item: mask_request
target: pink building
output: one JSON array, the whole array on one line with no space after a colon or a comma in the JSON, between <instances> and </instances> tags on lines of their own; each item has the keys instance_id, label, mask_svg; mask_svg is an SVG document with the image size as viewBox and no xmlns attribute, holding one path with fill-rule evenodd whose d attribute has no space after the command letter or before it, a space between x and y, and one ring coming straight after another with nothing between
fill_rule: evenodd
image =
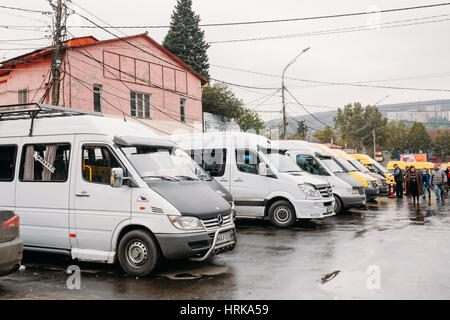
<instances>
[{"instance_id":1,"label":"pink building","mask_svg":"<svg viewBox=\"0 0 450 320\"><path fill-rule=\"evenodd\" d=\"M113 116L131 115L146 123L160 133L171 133L178 129L182 129L192 132L202 131L202 86L207 81L194 71L185 63L160 45L145 33L118 39L100 41L91 36L72 39L66 42L66 49L61 63L62 75L59 105L75 108L101 112L106 115ZM52 51L48 47L2 62L0 66L0 105L41 101L45 103L51 103L50 80Z\"/></svg>"}]
</instances>

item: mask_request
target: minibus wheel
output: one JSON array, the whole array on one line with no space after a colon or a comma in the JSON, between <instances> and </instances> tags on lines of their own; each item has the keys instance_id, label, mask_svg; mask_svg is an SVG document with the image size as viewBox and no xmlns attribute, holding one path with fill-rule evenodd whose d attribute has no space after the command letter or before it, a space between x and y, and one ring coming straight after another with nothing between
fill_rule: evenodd
<instances>
[{"instance_id":1,"label":"minibus wheel","mask_svg":"<svg viewBox=\"0 0 450 320\"><path fill-rule=\"evenodd\" d=\"M269 217L272 224L277 227L282 228L287 228L291 227L295 224L296 220L296 216L295 211L291 204L287 201L283 200L280 200L275 202L270 206L269 211Z\"/></svg>"},{"instance_id":2,"label":"minibus wheel","mask_svg":"<svg viewBox=\"0 0 450 320\"><path fill-rule=\"evenodd\" d=\"M143 230L132 230L124 235L124 236L120 241L118 248L118 256L119 262L123 270L128 274L134 276L145 276L151 273L157 265L160 259L160 253L158 245L152 236L147 232Z\"/></svg>"},{"instance_id":3,"label":"minibus wheel","mask_svg":"<svg viewBox=\"0 0 450 320\"><path fill-rule=\"evenodd\" d=\"M336 214L340 214L342 210L343 206L342 205L342 201L336 196L334 196L335 201L334 210Z\"/></svg>"}]
</instances>

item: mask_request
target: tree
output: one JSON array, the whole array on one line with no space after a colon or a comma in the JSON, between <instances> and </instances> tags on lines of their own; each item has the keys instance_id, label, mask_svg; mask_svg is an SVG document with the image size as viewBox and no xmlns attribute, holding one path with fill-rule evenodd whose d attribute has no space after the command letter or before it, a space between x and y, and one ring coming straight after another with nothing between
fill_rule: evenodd
<instances>
[{"instance_id":1,"label":"tree","mask_svg":"<svg viewBox=\"0 0 450 320\"><path fill-rule=\"evenodd\" d=\"M246 131L252 129L257 132L264 127L264 123L257 113L244 107L244 103L241 99L237 98L233 91L225 84L221 83L214 83L213 85L204 87L203 89L202 102L204 112L208 112L225 117L232 118L238 123L242 130Z\"/></svg>"},{"instance_id":2,"label":"tree","mask_svg":"<svg viewBox=\"0 0 450 320\"><path fill-rule=\"evenodd\" d=\"M406 146L409 152L414 153L426 152L432 150L432 141L426 130L424 123L414 122L408 130L406 142Z\"/></svg>"},{"instance_id":3,"label":"tree","mask_svg":"<svg viewBox=\"0 0 450 320\"><path fill-rule=\"evenodd\" d=\"M296 133L290 138L293 139L300 140L304 140L307 138L308 132L308 128L304 120L299 120L298 123L296 130Z\"/></svg>"},{"instance_id":4,"label":"tree","mask_svg":"<svg viewBox=\"0 0 450 320\"><path fill-rule=\"evenodd\" d=\"M328 143L335 142L336 140L336 136L333 129L330 126L326 125L326 126L323 130L315 132L313 135L315 137L319 139L321 143Z\"/></svg>"},{"instance_id":5,"label":"tree","mask_svg":"<svg viewBox=\"0 0 450 320\"><path fill-rule=\"evenodd\" d=\"M436 134L433 150L436 156L444 159L448 156L450 156L450 132L449 132L445 130L438 130Z\"/></svg>"},{"instance_id":6,"label":"tree","mask_svg":"<svg viewBox=\"0 0 450 320\"><path fill-rule=\"evenodd\" d=\"M406 143L407 141L408 128L406 126L404 122L400 121L398 122L394 121L390 121L387 125L385 135L386 133L386 142L383 148L391 153L391 158L396 159L398 158L399 154L404 153L407 147Z\"/></svg>"},{"instance_id":7,"label":"tree","mask_svg":"<svg viewBox=\"0 0 450 320\"><path fill-rule=\"evenodd\" d=\"M338 135L338 143L345 145L354 147L360 150L373 149L373 132L375 129L377 144L380 145L384 144L386 139L385 130L387 123L387 119L383 117L381 112L374 106L367 106L363 109L360 103L356 102L357 103L346 105L343 109L339 108L337 114L334 118L335 127Z\"/></svg>"},{"instance_id":8,"label":"tree","mask_svg":"<svg viewBox=\"0 0 450 320\"><path fill-rule=\"evenodd\" d=\"M241 115L243 107L243 101L235 96L235 94L230 90L226 84L219 83L215 83L211 86L205 86L203 89L202 99L203 111L219 115L237 119Z\"/></svg>"},{"instance_id":9,"label":"tree","mask_svg":"<svg viewBox=\"0 0 450 320\"><path fill-rule=\"evenodd\" d=\"M200 19L199 15L196 15L192 9L192 0L178 0L171 17L170 28L163 42L163 46L190 66L198 73L205 78L209 80L209 65L207 53L209 45L204 38L204 31L201 30L199 26Z\"/></svg>"},{"instance_id":10,"label":"tree","mask_svg":"<svg viewBox=\"0 0 450 320\"><path fill-rule=\"evenodd\" d=\"M257 113L251 110L243 107L239 116L236 120L240 127L242 131L254 130L258 134L260 130L264 128L264 123Z\"/></svg>"}]
</instances>

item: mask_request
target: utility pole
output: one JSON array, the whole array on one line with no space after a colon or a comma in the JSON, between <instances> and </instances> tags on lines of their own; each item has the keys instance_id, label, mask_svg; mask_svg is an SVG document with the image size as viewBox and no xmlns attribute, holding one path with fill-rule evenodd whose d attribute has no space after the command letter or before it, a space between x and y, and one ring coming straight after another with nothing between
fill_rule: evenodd
<instances>
[{"instance_id":1,"label":"utility pole","mask_svg":"<svg viewBox=\"0 0 450 320\"><path fill-rule=\"evenodd\" d=\"M60 73L61 75L60 67L62 62L62 58L61 49L62 43L61 39L62 35L62 6L62 0L57 0L55 28L53 44L52 69L52 87L51 104L55 105L59 105L60 83Z\"/></svg>"},{"instance_id":2,"label":"utility pole","mask_svg":"<svg viewBox=\"0 0 450 320\"><path fill-rule=\"evenodd\" d=\"M282 75L282 103L283 109L282 107L283 125L283 138L286 139L286 129L287 125L286 112L285 93L285 75L286 71L291 65L295 63L295 62L302 54L310 49L310 47L306 47L308 48L303 49L296 57L287 64L283 70Z\"/></svg>"},{"instance_id":3,"label":"utility pole","mask_svg":"<svg viewBox=\"0 0 450 320\"><path fill-rule=\"evenodd\" d=\"M376 157L376 133L374 128L373 130L373 159L377 158Z\"/></svg>"}]
</instances>

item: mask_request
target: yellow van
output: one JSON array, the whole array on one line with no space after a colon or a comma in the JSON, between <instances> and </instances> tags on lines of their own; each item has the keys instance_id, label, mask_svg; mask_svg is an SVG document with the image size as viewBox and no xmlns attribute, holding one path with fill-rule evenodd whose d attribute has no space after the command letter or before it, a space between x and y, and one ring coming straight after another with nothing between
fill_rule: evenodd
<instances>
[{"instance_id":1,"label":"yellow van","mask_svg":"<svg viewBox=\"0 0 450 320\"><path fill-rule=\"evenodd\" d=\"M406 162L402 161L389 161L386 166L386 168L391 174L394 170L394 165L397 164L401 170L405 170L406 166L410 165Z\"/></svg>"},{"instance_id":2,"label":"yellow van","mask_svg":"<svg viewBox=\"0 0 450 320\"><path fill-rule=\"evenodd\" d=\"M353 158L357 160L362 164L369 167L381 175L385 176L386 179L389 184L395 184L395 181L392 175L379 163L375 160L369 156L364 154L350 154Z\"/></svg>"},{"instance_id":3,"label":"yellow van","mask_svg":"<svg viewBox=\"0 0 450 320\"><path fill-rule=\"evenodd\" d=\"M359 181L364 185L367 200L372 200L379 196L379 187L376 179L370 176L359 171L343 157L349 158L348 154L340 150L336 149L332 149L326 146L326 145L314 143L320 150L330 153L341 168L346 172Z\"/></svg>"}]
</instances>

